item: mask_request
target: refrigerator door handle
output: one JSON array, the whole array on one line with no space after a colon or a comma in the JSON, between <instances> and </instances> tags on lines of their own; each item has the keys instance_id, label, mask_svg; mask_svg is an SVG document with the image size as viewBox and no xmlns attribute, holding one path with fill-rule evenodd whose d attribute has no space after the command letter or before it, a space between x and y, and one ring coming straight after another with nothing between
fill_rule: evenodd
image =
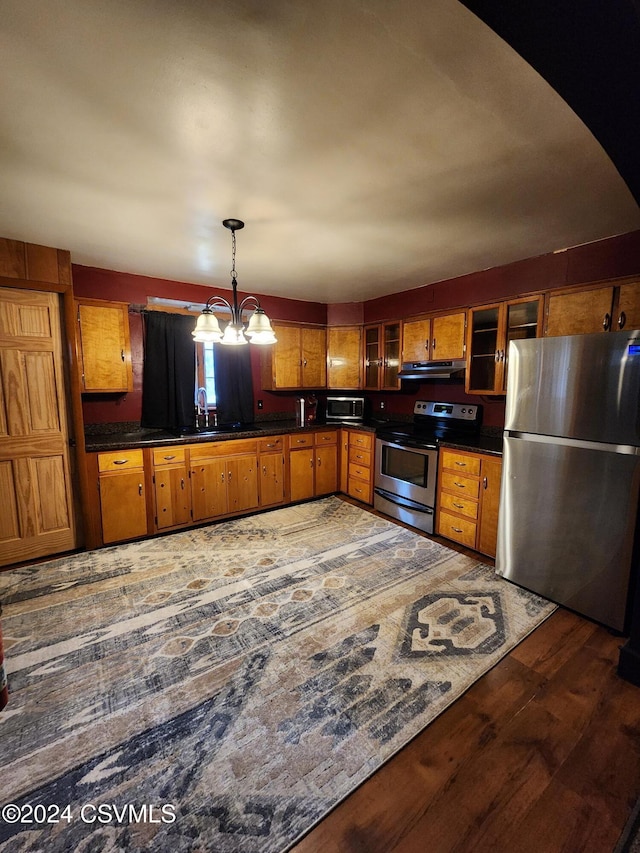
<instances>
[{"instance_id":1,"label":"refrigerator door handle","mask_svg":"<svg viewBox=\"0 0 640 853\"><path fill-rule=\"evenodd\" d=\"M571 447L596 450L603 452L617 453L622 454L640 456L640 446L607 443L538 434L519 431L505 430L505 437L525 440L537 443L567 447Z\"/></svg>"}]
</instances>

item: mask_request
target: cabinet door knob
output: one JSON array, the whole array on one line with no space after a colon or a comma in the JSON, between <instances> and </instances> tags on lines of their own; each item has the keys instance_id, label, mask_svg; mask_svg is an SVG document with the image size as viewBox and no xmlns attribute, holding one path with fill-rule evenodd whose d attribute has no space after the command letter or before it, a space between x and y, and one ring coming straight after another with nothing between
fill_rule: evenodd
<instances>
[{"instance_id":1,"label":"cabinet door knob","mask_svg":"<svg viewBox=\"0 0 640 853\"><path fill-rule=\"evenodd\" d=\"M602 326L604 331L608 330L610 326L611 318L609 312L604 315Z\"/></svg>"},{"instance_id":2,"label":"cabinet door knob","mask_svg":"<svg viewBox=\"0 0 640 853\"><path fill-rule=\"evenodd\" d=\"M619 315L618 322L618 327L619 329L623 329L626 323L626 314L623 310Z\"/></svg>"},{"instance_id":3,"label":"cabinet door knob","mask_svg":"<svg viewBox=\"0 0 640 853\"><path fill-rule=\"evenodd\" d=\"M143 492L143 484L141 483L139 483L138 487L139 495L142 496Z\"/></svg>"},{"instance_id":4,"label":"cabinet door knob","mask_svg":"<svg viewBox=\"0 0 640 853\"><path fill-rule=\"evenodd\" d=\"M486 490L488 487L488 480L486 476L483 479L483 488Z\"/></svg>"}]
</instances>

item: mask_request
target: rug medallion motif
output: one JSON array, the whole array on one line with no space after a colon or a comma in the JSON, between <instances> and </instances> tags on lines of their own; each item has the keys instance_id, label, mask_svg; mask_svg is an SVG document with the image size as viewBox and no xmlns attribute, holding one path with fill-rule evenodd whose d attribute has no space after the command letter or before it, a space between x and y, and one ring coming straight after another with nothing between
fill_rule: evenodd
<instances>
[{"instance_id":1,"label":"rug medallion motif","mask_svg":"<svg viewBox=\"0 0 640 853\"><path fill-rule=\"evenodd\" d=\"M0 573L4 642L10 697L0 719L3 759L0 804L49 810L68 808L65 818L43 823L0 822L0 851L156 851L236 853L280 853L290 846L484 674L556 608L496 576L491 568L334 497L306 504Z\"/></svg>"}]
</instances>

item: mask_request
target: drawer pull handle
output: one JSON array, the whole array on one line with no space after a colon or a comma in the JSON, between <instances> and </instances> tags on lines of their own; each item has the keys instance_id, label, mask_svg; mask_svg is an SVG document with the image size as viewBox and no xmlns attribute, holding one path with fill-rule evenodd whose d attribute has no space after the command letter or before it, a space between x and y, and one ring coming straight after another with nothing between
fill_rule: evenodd
<instances>
[{"instance_id":1,"label":"drawer pull handle","mask_svg":"<svg viewBox=\"0 0 640 853\"><path fill-rule=\"evenodd\" d=\"M126 459L123 459L119 460L114 460L113 463L115 465L121 465L125 464L130 460Z\"/></svg>"},{"instance_id":2,"label":"drawer pull handle","mask_svg":"<svg viewBox=\"0 0 640 853\"><path fill-rule=\"evenodd\" d=\"M465 505L457 503L453 502L453 506L459 509L463 509Z\"/></svg>"},{"instance_id":3,"label":"drawer pull handle","mask_svg":"<svg viewBox=\"0 0 640 853\"><path fill-rule=\"evenodd\" d=\"M460 488L466 488L466 485L462 483L456 482L455 480L454 485Z\"/></svg>"},{"instance_id":4,"label":"drawer pull handle","mask_svg":"<svg viewBox=\"0 0 640 853\"><path fill-rule=\"evenodd\" d=\"M462 529L455 527L452 526L451 529L455 532L459 534L463 533Z\"/></svg>"},{"instance_id":5,"label":"drawer pull handle","mask_svg":"<svg viewBox=\"0 0 640 853\"><path fill-rule=\"evenodd\" d=\"M456 461L455 464L458 466L462 467L466 467L467 463L465 462L460 461Z\"/></svg>"},{"instance_id":6,"label":"drawer pull handle","mask_svg":"<svg viewBox=\"0 0 640 853\"><path fill-rule=\"evenodd\" d=\"M297 443L300 444L304 444L306 443L306 439L304 438L299 438L298 440L297 438Z\"/></svg>"}]
</instances>

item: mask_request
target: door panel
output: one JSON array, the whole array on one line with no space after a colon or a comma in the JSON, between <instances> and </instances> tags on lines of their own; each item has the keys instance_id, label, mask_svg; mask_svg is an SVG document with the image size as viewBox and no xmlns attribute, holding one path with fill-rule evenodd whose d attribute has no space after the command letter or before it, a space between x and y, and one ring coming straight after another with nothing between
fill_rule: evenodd
<instances>
[{"instance_id":1,"label":"door panel","mask_svg":"<svg viewBox=\"0 0 640 853\"><path fill-rule=\"evenodd\" d=\"M0 524L0 565L45 556L76 548L77 542L73 511L64 389L64 378L58 296L54 293L0 287L0 483L3 499L2 520Z\"/></svg>"},{"instance_id":2,"label":"door panel","mask_svg":"<svg viewBox=\"0 0 640 853\"><path fill-rule=\"evenodd\" d=\"M506 437L504 445L503 468L498 531L497 573L516 583L618 630L623 630L640 484L640 457L598 449L547 443L523 438Z\"/></svg>"}]
</instances>

